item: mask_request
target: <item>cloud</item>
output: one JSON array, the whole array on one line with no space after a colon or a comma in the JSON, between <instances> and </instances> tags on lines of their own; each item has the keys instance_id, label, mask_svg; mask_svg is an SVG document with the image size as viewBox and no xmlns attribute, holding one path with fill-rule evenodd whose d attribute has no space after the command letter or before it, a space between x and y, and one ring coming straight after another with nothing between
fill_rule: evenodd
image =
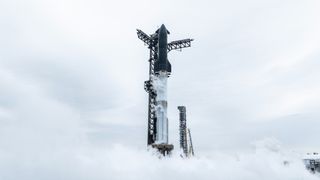
<instances>
[{"instance_id":1,"label":"cloud","mask_svg":"<svg viewBox=\"0 0 320 180\"><path fill-rule=\"evenodd\" d=\"M274 139L267 139L257 143L255 151L248 153L235 154L235 155L218 152L213 152L208 156L199 156L189 159L183 159L177 154L173 154L171 158L160 159L149 151L131 148L121 145L112 145L97 149L91 148L67 147L62 147L57 151L52 151L48 152L42 151L22 157L18 154L19 159L23 158L24 161L17 161L17 157L1 157L1 173L0 177L4 179L60 179L147 179L152 176L155 179L192 179L196 178L207 179L272 179L306 179L310 180L319 178L306 171L302 162L296 154L285 150L280 147ZM285 166L284 161L289 162Z\"/></svg>"}]
</instances>

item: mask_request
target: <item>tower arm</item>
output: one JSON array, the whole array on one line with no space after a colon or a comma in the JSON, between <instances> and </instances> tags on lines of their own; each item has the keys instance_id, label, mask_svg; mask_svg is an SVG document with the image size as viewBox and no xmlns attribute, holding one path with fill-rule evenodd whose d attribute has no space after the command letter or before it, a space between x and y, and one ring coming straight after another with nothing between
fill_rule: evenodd
<instances>
[{"instance_id":1,"label":"tower arm","mask_svg":"<svg viewBox=\"0 0 320 180\"><path fill-rule=\"evenodd\" d=\"M191 41L193 41L193 39L184 39L182 40L173 41L169 43L168 44L168 52L172 51L170 50L175 50L184 48L191 47Z\"/></svg>"},{"instance_id":2,"label":"tower arm","mask_svg":"<svg viewBox=\"0 0 320 180\"><path fill-rule=\"evenodd\" d=\"M144 42L146 44L150 46L151 45L153 41L152 38L141 30L137 29L137 34L138 38Z\"/></svg>"}]
</instances>

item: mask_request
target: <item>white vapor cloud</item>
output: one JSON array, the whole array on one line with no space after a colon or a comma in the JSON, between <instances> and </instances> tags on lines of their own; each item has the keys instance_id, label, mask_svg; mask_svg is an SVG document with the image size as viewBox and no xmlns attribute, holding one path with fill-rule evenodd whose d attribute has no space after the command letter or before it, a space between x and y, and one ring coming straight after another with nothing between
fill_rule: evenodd
<instances>
[{"instance_id":1,"label":"white vapor cloud","mask_svg":"<svg viewBox=\"0 0 320 180\"><path fill-rule=\"evenodd\" d=\"M2 171L0 177L4 179L103 179L148 179L151 177L154 179L193 179L197 178L206 179L265 179L267 180L272 179L287 180L296 179L315 180L319 178L305 170L302 162L299 156L292 152L283 150L276 140L272 139L266 139L255 143L255 150L249 153L234 154L234 155L217 152L211 152L211 155L198 157L194 157L190 159L182 159L178 154L174 154L169 158L164 158L160 160L150 151L135 149L120 145L113 145L106 148L93 149L69 147L69 148L61 147L59 151L55 151L49 156L44 152L40 152L36 154L31 154L27 157L23 157L23 163L10 156L5 157L1 157L1 162L8 161L7 164L0 163Z\"/></svg>"}]
</instances>

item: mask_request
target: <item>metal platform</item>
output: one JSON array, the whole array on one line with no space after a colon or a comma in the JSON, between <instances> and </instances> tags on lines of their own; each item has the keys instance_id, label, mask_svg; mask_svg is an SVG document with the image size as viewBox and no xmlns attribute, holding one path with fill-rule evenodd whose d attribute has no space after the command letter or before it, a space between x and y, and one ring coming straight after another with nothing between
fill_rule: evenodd
<instances>
[{"instance_id":1,"label":"metal platform","mask_svg":"<svg viewBox=\"0 0 320 180\"><path fill-rule=\"evenodd\" d=\"M158 149L158 150L162 155L167 156L165 155L170 155L171 151L175 148L174 147L172 144L152 144L151 146L154 148Z\"/></svg>"}]
</instances>

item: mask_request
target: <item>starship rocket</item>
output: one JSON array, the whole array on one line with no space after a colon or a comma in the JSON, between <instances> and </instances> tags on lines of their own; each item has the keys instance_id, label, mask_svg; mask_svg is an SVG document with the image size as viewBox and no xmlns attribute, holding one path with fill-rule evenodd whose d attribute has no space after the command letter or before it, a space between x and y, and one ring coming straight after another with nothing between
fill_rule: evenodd
<instances>
[{"instance_id":1,"label":"starship rocket","mask_svg":"<svg viewBox=\"0 0 320 180\"><path fill-rule=\"evenodd\" d=\"M167 106L168 106L167 99L167 80L171 73L171 65L168 59L168 53L172 50L180 50L183 48L191 47L191 42L194 39L185 39L173 41L169 43L167 38L170 33L163 24L154 34L149 35L138 29L137 28L137 32L138 38L144 42L150 50L149 69L149 80L144 82L144 88L149 95L148 100L148 128L147 145L152 147L158 149L161 154L165 155L170 154L171 150L174 148L172 144L168 144L168 129Z\"/></svg>"}]
</instances>

